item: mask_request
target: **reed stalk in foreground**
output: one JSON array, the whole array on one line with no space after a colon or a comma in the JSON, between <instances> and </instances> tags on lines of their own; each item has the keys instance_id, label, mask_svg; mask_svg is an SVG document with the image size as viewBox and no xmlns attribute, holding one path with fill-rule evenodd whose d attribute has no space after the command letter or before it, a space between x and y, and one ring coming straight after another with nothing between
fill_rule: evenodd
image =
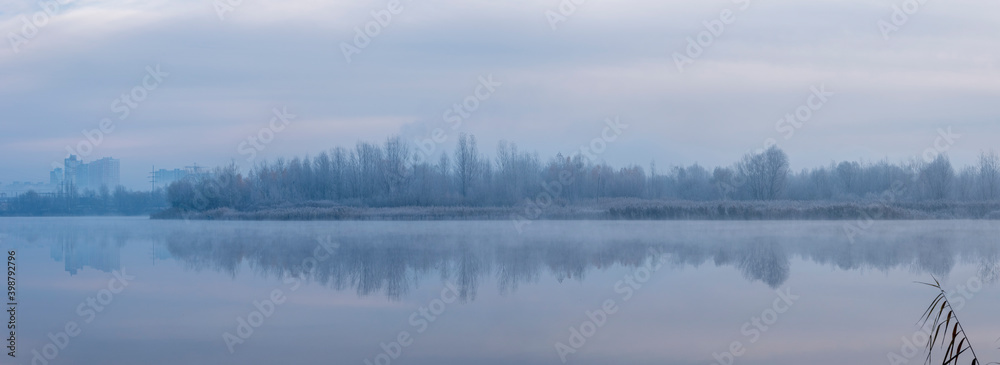
<instances>
[{"instance_id":1,"label":"reed stalk in foreground","mask_svg":"<svg viewBox=\"0 0 1000 365\"><path fill-rule=\"evenodd\" d=\"M928 353L925 364L929 365L932 361L932 356L935 344L939 343L939 349L945 349L945 353L942 359L941 365L958 365L961 355L968 351L972 358L971 364L976 365L980 363L962 325L947 296L937 279L932 276L934 283L917 282L940 290L938 294L922 316L922 328L930 321L932 330L927 346ZM943 317L945 321L941 321Z\"/></svg>"}]
</instances>

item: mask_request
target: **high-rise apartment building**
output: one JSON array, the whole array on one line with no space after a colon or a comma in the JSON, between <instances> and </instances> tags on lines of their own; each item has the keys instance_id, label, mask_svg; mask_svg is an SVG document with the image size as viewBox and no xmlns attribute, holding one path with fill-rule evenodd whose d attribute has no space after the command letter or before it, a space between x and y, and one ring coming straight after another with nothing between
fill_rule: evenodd
<instances>
[{"instance_id":1,"label":"high-rise apartment building","mask_svg":"<svg viewBox=\"0 0 1000 365\"><path fill-rule=\"evenodd\" d=\"M50 172L50 185L56 187L62 185L64 181L64 176L65 176L63 168L56 168Z\"/></svg>"},{"instance_id":2,"label":"high-rise apartment building","mask_svg":"<svg viewBox=\"0 0 1000 365\"><path fill-rule=\"evenodd\" d=\"M120 184L120 160L107 157L88 163L88 186L92 189L96 190L103 186L113 190Z\"/></svg>"},{"instance_id":3,"label":"high-rise apartment building","mask_svg":"<svg viewBox=\"0 0 1000 365\"><path fill-rule=\"evenodd\" d=\"M97 190L104 186L113 189L120 185L120 160L108 157L97 160L86 164L75 155L71 155L64 160L64 167L61 169L58 168L50 172L50 182L53 184L66 184L74 187L78 190L90 189L91 190Z\"/></svg>"},{"instance_id":4,"label":"high-rise apartment building","mask_svg":"<svg viewBox=\"0 0 1000 365\"><path fill-rule=\"evenodd\" d=\"M164 169L160 169L153 172L152 180L155 186L160 187L164 187L169 186L170 183L181 180L192 174L188 170L184 170L175 168L171 170Z\"/></svg>"}]
</instances>

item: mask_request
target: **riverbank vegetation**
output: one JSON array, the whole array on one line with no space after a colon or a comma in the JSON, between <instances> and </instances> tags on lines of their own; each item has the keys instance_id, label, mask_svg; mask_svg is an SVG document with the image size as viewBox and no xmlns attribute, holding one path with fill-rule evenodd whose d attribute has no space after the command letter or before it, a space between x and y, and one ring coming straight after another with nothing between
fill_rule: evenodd
<instances>
[{"instance_id":1,"label":"riverbank vegetation","mask_svg":"<svg viewBox=\"0 0 1000 365\"><path fill-rule=\"evenodd\" d=\"M352 148L338 147L315 156L261 162L248 171L242 171L233 164L171 184L167 190L168 209L154 218L248 219L605 219L895 219L996 218L1000 213L1000 159L995 152L983 152L977 164L956 169L945 154L895 163L887 161L832 161L830 165L791 171L788 156L778 147L748 153L731 165L709 169L698 164L658 169L656 164L615 167L580 154L570 156L559 154L544 161L535 153L521 151L515 144L500 141L492 157L480 152L475 136L461 135L453 153L441 153L433 158L409 147L402 139L393 136L380 145L361 141Z\"/></svg>"},{"instance_id":2,"label":"riverbank vegetation","mask_svg":"<svg viewBox=\"0 0 1000 365\"><path fill-rule=\"evenodd\" d=\"M166 195L163 189L158 189L152 192L132 191L120 186L113 190L103 187L97 191L89 190L80 191L68 186L54 193L39 193L32 191L10 198L0 199L0 216L87 216L118 215L131 216L146 215L167 209Z\"/></svg>"}]
</instances>

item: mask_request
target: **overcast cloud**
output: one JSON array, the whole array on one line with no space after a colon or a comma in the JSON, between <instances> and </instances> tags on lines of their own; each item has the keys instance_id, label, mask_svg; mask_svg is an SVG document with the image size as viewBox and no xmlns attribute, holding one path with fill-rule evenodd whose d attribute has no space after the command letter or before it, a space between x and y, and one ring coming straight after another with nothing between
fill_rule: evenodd
<instances>
[{"instance_id":1,"label":"overcast cloud","mask_svg":"<svg viewBox=\"0 0 1000 365\"><path fill-rule=\"evenodd\" d=\"M558 152L571 153L600 134L606 118L617 116L630 127L601 157L611 164L726 165L773 137L788 153L794 170L838 160L902 160L921 155L945 129L961 136L948 152L957 165L971 163L980 150L998 147L1000 79L997 73L1000 2L927 0L886 38L878 25L881 19L892 25L893 6L903 6L904 1L831 1L753 0L745 10L734 1L585 1L553 29L545 12L558 9L560 1L401 0L402 10L347 63L341 43L354 44L355 29L373 21L372 11L385 10L389 1L292 1L244 0L221 18L213 1L123 1L79 0L66 3L7 0L0 4L0 111L0 181L47 181L49 169L85 140L83 131L99 129L103 118L109 118L115 128L84 159L111 156L122 160L122 182L133 188L143 187L149 167L165 168L247 162L238 145L270 124L274 107L296 115L257 158L317 154L336 145L352 146L356 140L380 141L395 133L409 140L428 138L433 128L444 127L451 139L438 149L449 150L458 132L475 133L487 154L503 138L548 157ZM673 53L686 55L687 37L694 38L729 8L736 19L680 73ZM474 94L481 79L491 77L500 84L455 131L445 119L445 111ZM824 88L834 94L786 139L787 133L776 129L777 121L806 103L812 88ZM123 117L121 97L144 83L146 96ZM37 17L46 3L59 4L51 17ZM49 18L45 24L24 25L31 19ZM159 66L159 79L145 77Z\"/></svg>"}]
</instances>

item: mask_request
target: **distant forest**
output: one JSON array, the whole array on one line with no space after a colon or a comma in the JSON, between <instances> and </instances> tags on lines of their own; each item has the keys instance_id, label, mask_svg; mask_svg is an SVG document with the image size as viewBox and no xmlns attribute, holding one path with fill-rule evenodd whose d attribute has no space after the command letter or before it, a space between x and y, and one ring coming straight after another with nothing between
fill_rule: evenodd
<instances>
[{"instance_id":1,"label":"distant forest","mask_svg":"<svg viewBox=\"0 0 1000 365\"><path fill-rule=\"evenodd\" d=\"M337 147L315 156L261 162L244 172L233 164L189 177L152 192L130 191L124 188L79 191L70 185L53 194L26 193L0 202L0 216L105 215L152 215L156 218L238 219L535 219L540 218L571 219L854 219L860 216L887 219L956 218L1000 218L1000 158L995 151L982 152L976 164L956 169L944 153L929 160L916 159L895 163L885 160L871 162L843 161L792 172L787 154L777 147L747 153L731 165L709 169L698 164L657 169L656 164L613 167L580 154L554 156L544 161L534 152L521 151L515 144L501 140L491 158L481 151L474 135L459 136L455 150L432 159L409 147L400 137L389 137L381 144L359 142L352 148Z\"/></svg>"},{"instance_id":2,"label":"distant forest","mask_svg":"<svg viewBox=\"0 0 1000 365\"><path fill-rule=\"evenodd\" d=\"M474 136L462 134L453 153L443 153L436 159L422 158L399 137L389 137L381 144L359 142L352 148L337 147L316 156L260 162L246 173L232 164L201 176L172 183L167 189L167 199L174 212L202 212L222 209L243 212L295 206L335 206L358 207L513 207L525 205L560 206L620 199L660 201L717 202L821 201L828 202L880 202L884 204L926 202L993 202L1000 196L1000 159L995 152L983 152L977 164L956 169L944 153L929 161L915 160L896 163L885 160L870 162L843 161L820 167L791 171L787 154L777 147L746 154L732 165L710 169L697 164L660 170L652 163L646 168L637 164L616 168L599 161L590 160L583 155L557 155L544 161L536 153L521 151L516 144L503 141L498 144L492 158L481 152Z\"/></svg>"}]
</instances>

